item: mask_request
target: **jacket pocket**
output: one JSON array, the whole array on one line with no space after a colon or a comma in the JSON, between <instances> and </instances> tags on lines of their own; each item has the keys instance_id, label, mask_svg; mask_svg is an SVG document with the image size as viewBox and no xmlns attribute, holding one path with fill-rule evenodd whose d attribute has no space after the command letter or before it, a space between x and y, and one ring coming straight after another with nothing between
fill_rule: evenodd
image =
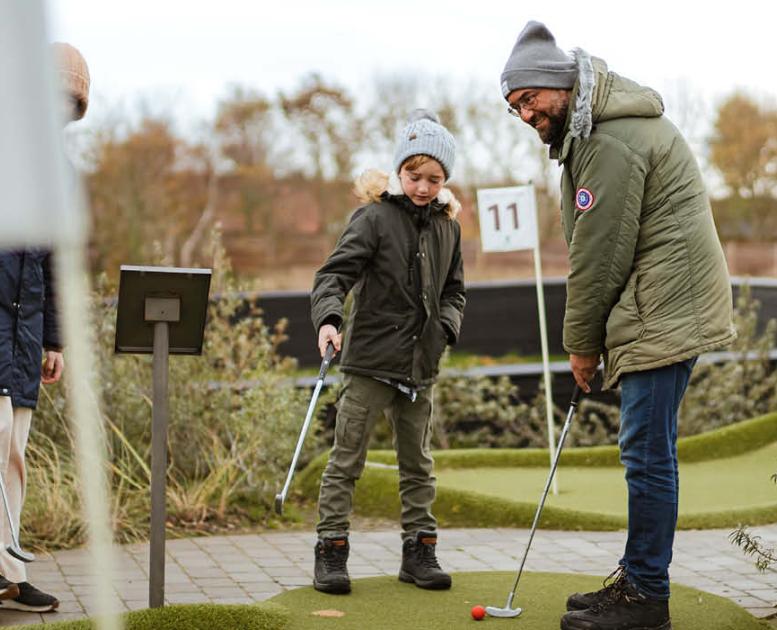
<instances>
[{"instance_id":1,"label":"jacket pocket","mask_svg":"<svg viewBox=\"0 0 777 630\"><path fill-rule=\"evenodd\" d=\"M420 375L421 380L427 380L434 377L439 372L439 362L447 345L447 335L441 323L437 317L428 321L422 340L422 352L420 358Z\"/></svg>"},{"instance_id":2,"label":"jacket pocket","mask_svg":"<svg viewBox=\"0 0 777 630\"><path fill-rule=\"evenodd\" d=\"M622 292L619 300L611 311L606 324L606 332L605 347L610 350L639 340L645 334L645 325L639 307L637 298L638 286L638 275L635 270L630 277Z\"/></svg>"},{"instance_id":3,"label":"jacket pocket","mask_svg":"<svg viewBox=\"0 0 777 630\"><path fill-rule=\"evenodd\" d=\"M365 430L368 412L368 408L357 403L349 399L345 398L340 403L336 420L335 436L337 444L342 447L349 449L358 449L363 442L365 437Z\"/></svg>"}]
</instances>

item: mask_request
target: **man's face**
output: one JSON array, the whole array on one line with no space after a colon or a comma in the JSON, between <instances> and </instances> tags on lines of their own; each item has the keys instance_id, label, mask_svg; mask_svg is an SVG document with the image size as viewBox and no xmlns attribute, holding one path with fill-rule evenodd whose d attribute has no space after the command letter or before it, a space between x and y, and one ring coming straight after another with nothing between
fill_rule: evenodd
<instances>
[{"instance_id":1,"label":"man's face","mask_svg":"<svg viewBox=\"0 0 777 630\"><path fill-rule=\"evenodd\" d=\"M570 90L565 90L541 88L529 88L512 91L507 98L513 114L519 117L526 123L534 127L543 143L553 146L559 145L562 141L568 110L570 94Z\"/></svg>"}]
</instances>

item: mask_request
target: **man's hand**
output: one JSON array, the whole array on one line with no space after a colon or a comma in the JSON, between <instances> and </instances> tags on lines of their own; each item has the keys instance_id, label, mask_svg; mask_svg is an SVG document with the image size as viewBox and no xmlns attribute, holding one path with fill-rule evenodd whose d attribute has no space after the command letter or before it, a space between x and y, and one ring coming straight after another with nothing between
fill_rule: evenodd
<instances>
[{"instance_id":1,"label":"man's hand","mask_svg":"<svg viewBox=\"0 0 777 630\"><path fill-rule=\"evenodd\" d=\"M52 384L57 382L60 380L64 366L64 362L63 353L49 350L45 352L45 357L42 366L41 374L42 376L42 383L47 384Z\"/></svg>"},{"instance_id":2,"label":"man's hand","mask_svg":"<svg viewBox=\"0 0 777 630\"><path fill-rule=\"evenodd\" d=\"M319 331L318 344L322 358L324 357L328 343L330 342L333 344L335 351L334 357L341 350L342 334L339 334L335 326L328 324L321 327Z\"/></svg>"},{"instance_id":3,"label":"man's hand","mask_svg":"<svg viewBox=\"0 0 777 630\"><path fill-rule=\"evenodd\" d=\"M570 354L570 365L577 385L586 393L590 393L591 389L588 383L594 378L600 361L600 355L580 355Z\"/></svg>"}]
</instances>

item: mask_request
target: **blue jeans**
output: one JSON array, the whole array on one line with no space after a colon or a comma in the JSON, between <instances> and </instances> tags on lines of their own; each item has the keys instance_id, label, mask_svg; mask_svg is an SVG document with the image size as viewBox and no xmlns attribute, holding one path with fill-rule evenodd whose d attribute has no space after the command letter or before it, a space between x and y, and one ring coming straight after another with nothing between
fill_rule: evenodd
<instances>
[{"instance_id":1,"label":"blue jeans","mask_svg":"<svg viewBox=\"0 0 777 630\"><path fill-rule=\"evenodd\" d=\"M619 436L620 458L625 467L628 490L628 537L624 555L620 562L626 569L629 580L641 593L649 597L666 600L670 593L668 568L671 561L674 536L678 512L679 481L677 455L677 412L696 360L692 359L665 367L626 374L621 378L621 424Z\"/></svg>"}]
</instances>

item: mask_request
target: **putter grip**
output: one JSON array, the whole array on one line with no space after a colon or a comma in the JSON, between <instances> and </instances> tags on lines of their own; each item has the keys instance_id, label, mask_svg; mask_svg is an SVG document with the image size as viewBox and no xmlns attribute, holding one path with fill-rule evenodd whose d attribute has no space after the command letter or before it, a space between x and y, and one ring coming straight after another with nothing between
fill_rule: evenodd
<instances>
[{"instance_id":1,"label":"putter grip","mask_svg":"<svg viewBox=\"0 0 777 630\"><path fill-rule=\"evenodd\" d=\"M571 403L572 406L576 406L579 402L582 392L581 388L576 384L574 388L572 396Z\"/></svg>"},{"instance_id":2,"label":"putter grip","mask_svg":"<svg viewBox=\"0 0 777 630\"><path fill-rule=\"evenodd\" d=\"M321 366L318 378L320 380L324 379L327 372L329 366L333 358L334 352L334 346L330 341L327 346L323 360Z\"/></svg>"}]
</instances>

